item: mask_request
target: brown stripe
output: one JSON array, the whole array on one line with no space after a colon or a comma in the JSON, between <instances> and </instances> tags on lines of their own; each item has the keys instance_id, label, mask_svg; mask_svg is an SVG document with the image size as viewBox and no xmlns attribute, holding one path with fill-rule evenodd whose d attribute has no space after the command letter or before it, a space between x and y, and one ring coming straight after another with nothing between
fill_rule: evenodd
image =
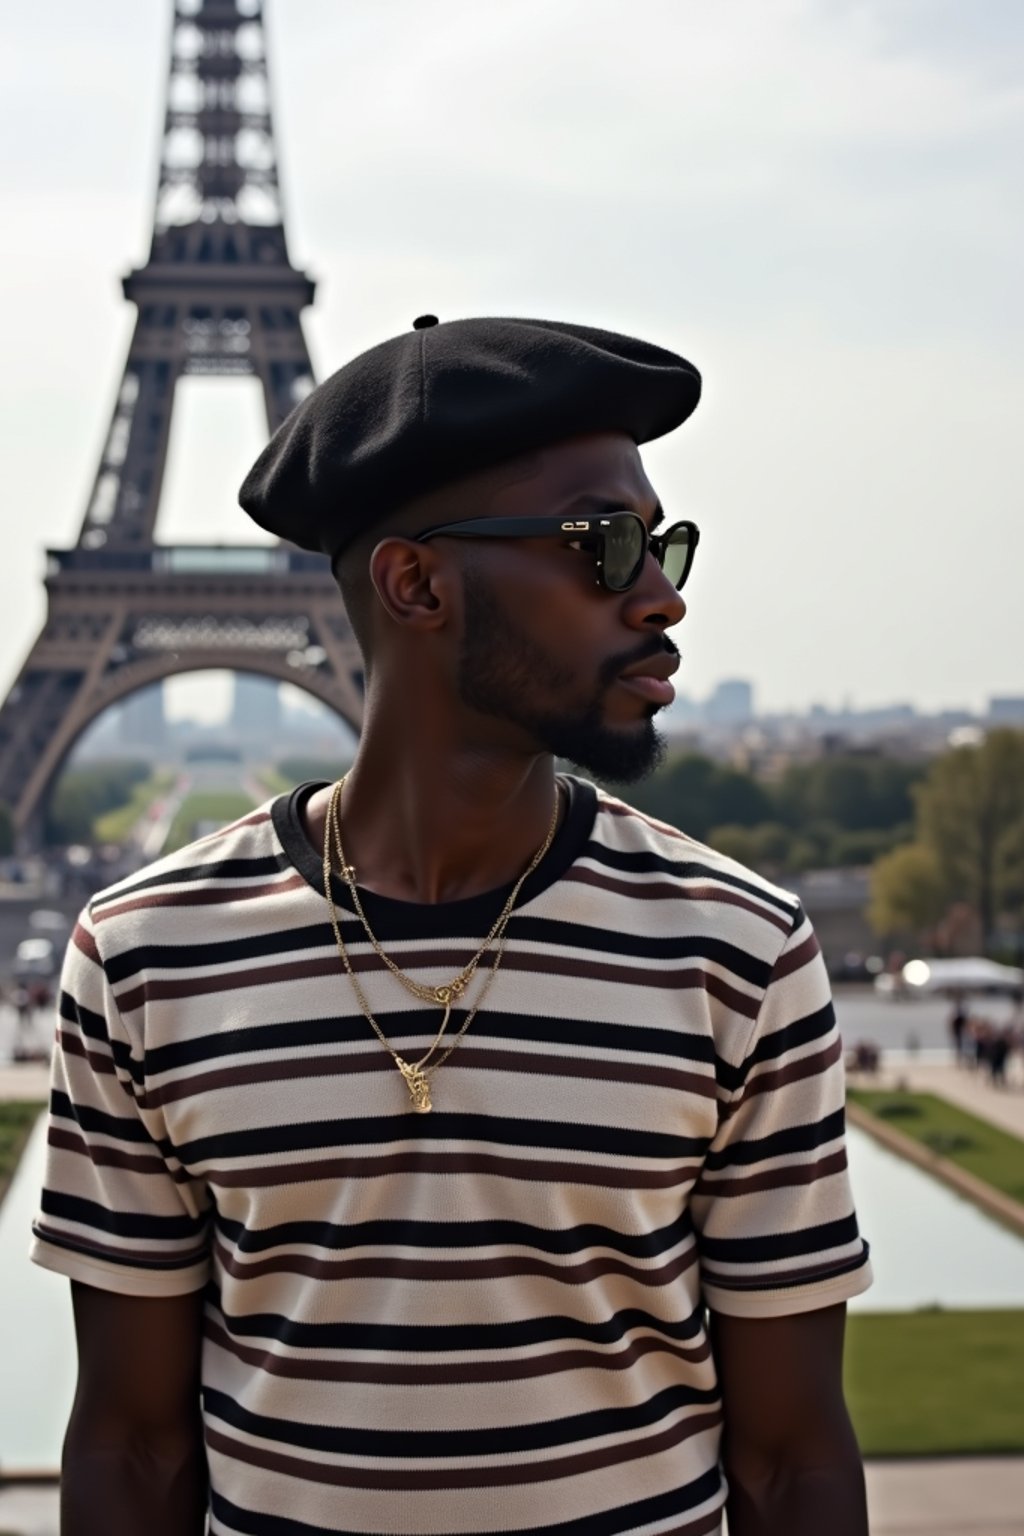
<instances>
[{"instance_id":1,"label":"brown stripe","mask_svg":"<svg viewBox=\"0 0 1024 1536\"><path fill-rule=\"evenodd\" d=\"M93 1074L117 1076L112 1057L88 1049L84 1038L71 1032L62 1025L57 1032L57 1039L63 1056L76 1056L85 1060Z\"/></svg>"},{"instance_id":2,"label":"brown stripe","mask_svg":"<svg viewBox=\"0 0 1024 1536\"><path fill-rule=\"evenodd\" d=\"M247 886L199 887L194 889L141 895L104 908L94 914L97 923L127 912L143 909L180 906L189 907L219 904L232 904L302 888L307 883L300 874L296 873L280 881Z\"/></svg>"},{"instance_id":3,"label":"brown stripe","mask_svg":"<svg viewBox=\"0 0 1024 1536\"><path fill-rule=\"evenodd\" d=\"M826 1049L816 1053L796 1060L781 1068L755 1074L748 1079L741 1097L727 1106L727 1115L733 1114L751 1097L775 1090L791 1083L819 1075L838 1062L842 1054L842 1043L837 1035Z\"/></svg>"},{"instance_id":4,"label":"brown stripe","mask_svg":"<svg viewBox=\"0 0 1024 1536\"><path fill-rule=\"evenodd\" d=\"M636 899L647 900L667 899L716 902L741 908L764 919L784 933L790 932L791 922L780 913L760 905L755 901L729 888L705 884L697 885L653 879L642 883L616 878L585 866L574 866L563 876L564 880L588 885Z\"/></svg>"},{"instance_id":5,"label":"brown stripe","mask_svg":"<svg viewBox=\"0 0 1024 1536\"><path fill-rule=\"evenodd\" d=\"M488 1154L411 1151L387 1156L330 1158L314 1162L278 1163L271 1166L203 1170L201 1177L210 1184L229 1189L305 1183L337 1178L376 1178L405 1173L449 1175L475 1173L523 1181L629 1189L685 1187L700 1171L700 1164L645 1169L543 1160L506 1158Z\"/></svg>"},{"instance_id":6,"label":"brown stripe","mask_svg":"<svg viewBox=\"0 0 1024 1536\"><path fill-rule=\"evenodd\" d=\"M156 1273L172 1273L179 1268L188 1268L208 1256L206 1245L165 1256L158 1251L119 1247L91 1238L83 1239L50 1226L38 1219L33 1229L37 1236L58 1246L87 1256L108 1256L114 1260L129 1264L137 1264Z\"/></svg>"},{"instance_id":7,"label":"brown stripe","mask_svg":"<svg viewBox=\"0 0 1024 1536\"><path fill-rule=\"evenodd\" d=\"M219 840L228 834L236 832L239 828L268 822L272 819L268 811L262 810L257 810L207 834L201 838L193 840L194 845L202 846Z\"/></svg>"},{"instance_id":8,"label":"brown stripe","mask_svg":"<svg viewBox=\"0 0 1024 1536\"><path fill-rule=\"evenodd\" d=\"M516 1052L461 1045L445 1065L496 1069L511 1072L610 1081L626 1086L635 1084L668 1088L712 1099L716 1097L716 1083L713 1076L670 1068L641 1065L629 1057L613 1060L576 1058L569 1055L558 1057L526 1050Z\"/></svg>"},{"instance_id":9,"label":"brown stripe","mask_svg":"<svg viewBox=\"0 0 1024 1536\"><path fill-rule=\"evenodd\" d=\"M602 809L615 816L625 820L635 820L647 827L663 833L673 840L685 843L696 849L706 849L707 845L703 845L674 826L649 816L624 802L602 797Z\"/></svg>"},{"instance_id":10,"label":"brown stripe","mask_svg":"<svg viewBox=\"0 0 1024 1536\"><path fill-rule=\"evenodd\" d=\"M605 1447L593 1451L532 1462L493 1462L481 1467L407 1469L393 1466L373 1467L340 1466L273 1451L268 1443L252 1445L234 1439L208 1423L205 1432L207 1445L227 1456L262 1469L268 1468L305 1481L320 1482L331 1486L404 1491L433 1491L512 1486L549 1481L649 1457L674 1448L687 1439L722 1423L720 1410L687 1417L655 1435Z\"/></svg>"},{"instance_id":11,"label":"brown stripe","mask_svg":"<svg viewBox=\"0 0 1024 1536\"><path fill-rule=\"evenodd\" d=\"M653 970L538 952L508 949L503 957L503 969L545 975L563 975L576 980L593 979L636 987L706 991L734 1011L753 1020L759 1013L760 999L744 994L716 975L694 967L666 970ZM339 957L333 955L258 967L249 967L203 976L151 979L117 996L118 1007L126 1014L152 1001L179 999L238 989L341 974ZM438 965L438 950L403 953L398 956L405 970ZM349 956L354 971L381 970L381 963L373 953ZM462 961L459 952L445 950L445 964L458 965Z\"/></svg>"},{"instance_id":12,"label":"brown stripe","mask_svg":"<svg viewBox=\"0 0 1024 1536\"><path fill-rule=\"evenodd\" d=\"M630 1058L614 1061L588 1060L523 1051L517 1052L462 1045L446 1064L446 1070L452 1067L611 1081L624 1085L640 1084L665 1087L707 1098L717 1096L714 1078L667 1068L639 1066ZM251 1062L180 1077L139 1095L137 1101L144 1109L153 1109L197 1094L227 1088L298 1079L320 1080L333 1075L349 1077L355 1074L394 1071L391 1059L381 1050L375 1049L343 1055Z\"/></svg>"},{"instance_id":13,"label":"brown stripe","mask_svg":"<svg viewBox=\"0 0 1024 1536\"><path fill-rule=\"evenodd\" d=\"M631 1368L639 1359L653 1353L665 1353L688 1363L701 1363L711 1355L708 1338L688 1349L651 1334L630 1340L624 1348L614 1351L577 1348L522 1358L474 1361L455 1360L418 1365L390 1364L385 1362L324 1360L280 1355L276 1351L245 1345L233 1338L221 1324L208 1320L205 1331L208 1339L250 1366L276 1376L321 1382L449 1386L458 1384L495 1383L530 1379L576 1370L620 1371Z\"/></svg>"},{"instance_id":14,"label":"brown stripe","mask_svg":"<svg viewBox=\"0 0 1024 1536\"><path fill-rule=\"evenodd\" d=\"M804 940L793 950L781 953L776 962L772 972L772 981L777 981L795 972L807 964L820 952L816 935L812 930Z\"/></svg>"},{"instance_id":15,"label":"brown stripe","mask_svg":"<svg viewBox=\"0 0 1024 1536\"><path fill-rule=\"evenodd\" d=\"M715 974L692 966L682 969L655 970L622 964L589 961L543 952L510 949L506 951L502 964L504 969L562 975L578 979L594 979L635 987L639 986L673 990L704 990L736 1012L753 1020L758 1016L761 1000L740 991Z\"/></svg>"},{"instance_id":16,"label":"brown stripe","mask_svg":"<svg viewBox=\"0 0 1024 1536\"><path fill-rule=\"evenodd\" d=\"M187 1183L191 1180L184 1169L172 1170L158 1157L129 1153L97 1143L89 1143L80 1135L51 1125L48 1131L48 1144L59 1149L82 1155L96 1166L114 1167L149 1175L171 1173L177 1183Z\"/></svg>"},{"instance_id":17,"label":"brown stripe","mask_svg":"<svg viewBox=\"0 0 1024 1536\"><path fill-rule=\"evenodd\" d=\"M694 1189L694 1195L712 1198L728 1197L809 1184L844 1171L847 1167L847 1156L845 1148L840 1149L812 1163L797 1164L743 1177L701 1177Z\"/></svg>"},{"instance_id":18,"label":"brown stripe","mask_svg":"<svg viewBox=\"0 0 1024 1536\"><path fill-rule=\"evenodd\" d=\"M223 1269L239 1280L253 1280L271 1274L299 1274L320 1280L371 1279L473 1282L480 1280L515 1278L528 1275L568 1285L584 1284L608 1275L619 1275L641 1286L660 1287L671 1283L697 1262L697 1250L692 1240L685 1250L660 1267L646 1269L609 1255L563 1265L526 1255L460 1260L371 1257L335 1261L306 1254L284 1253L259 1260L241 1261L218 1241L214 1247Z\"/></svg>"},{"instance_id":19,"label":"brown stripe","mask_svg":"<svg viewBox=\"0 0 1024 1536\"><path fill-rule=\"evenodd\" d=\"M98 965L102 964L96 941L92 935L79 920L75 925L72 935L72 942L86 957Z\"/></svg>"}]
</instances>

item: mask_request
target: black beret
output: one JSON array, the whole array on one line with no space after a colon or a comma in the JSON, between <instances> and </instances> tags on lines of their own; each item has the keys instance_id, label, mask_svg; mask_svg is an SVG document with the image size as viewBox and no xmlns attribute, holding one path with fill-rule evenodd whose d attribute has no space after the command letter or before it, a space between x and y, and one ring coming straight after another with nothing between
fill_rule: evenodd
<instances>
[{"instance_id":1,"label":"black beret","mask_svg":"<svg viewBox=\"0 0 1024 1536\"><path fill-rule=\"evenodd\" d=\"M315 388L278 429L247 475L238 496L242 507L261 527L304 548L334 555L380 518L418 496L523 453L584 433L617 430L642 443L667 433L689 417L700 397L700 374L686 359L646 342L588 326L508 318L465 319L438 324L433 316L422 316L412 330L365 351Z\"/></svg>"}]
</instances>

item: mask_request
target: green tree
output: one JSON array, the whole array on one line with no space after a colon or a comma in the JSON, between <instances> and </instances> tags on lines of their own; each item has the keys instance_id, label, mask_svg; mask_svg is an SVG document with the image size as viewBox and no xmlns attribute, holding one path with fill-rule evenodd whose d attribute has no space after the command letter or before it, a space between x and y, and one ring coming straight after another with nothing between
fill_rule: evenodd
<instances>
[{"instance_id":1,"label":"green tree","mask_svg":"<svg viewBox=\"0 0 1024 1536\"><path fill-rule=\"evenodd\" d=\"M1013 902L1018 883L1024 816L1024 731L1002 729L990 732L981 744L956 748L937 760L916 792L918 839L931 851L951 899L967 901L978 912L984 942L988 942L1004 904Z\"/></svg>"},{"instance_id":2,"label":"green tree","mask_svg":"<svg viewBox=\"0 0 1024 1536\"><path fill-rule=\"evenodd\" d=\"M698 754L683 754L671 758L649 779L628 787L627 797L638 809L667 822L699 840L706 840L712 828L726 824L748 827L772 819L772 803L765 788L750 775Z\"/></svg>"},{"instance_id":3,"label":"green tree","mask_svg":"<svg viewBox=\"0 0 1024 1536\"><path fill-rule=\"evenodd\" d=\"M775 786L773 796L780 819L794 827L802 827L809 822L828 823L840 831L857 832L893 828L911 821L913 814L912 786L923 777L925 770L922 764L884 757L846 754L788 766Z\"/></svg>"},{"instance_id":4,"label":"green tree","mask_svg":"<svg viewBox=\"0 0 1024 1536\"><path fill-rule=\"evenodd\" d=\"M793 845L797 840L790 829L778 823L765 822L752 827L732 824L715 827L711 831L707 841L719 852L771 878L793 870L792 857Z\"/></svg>"},{"instance_id":5,"label":"green tree","mask_svg":"<svg viewBox=\"0 0 1024 1536\"><path fill-rule=\"evenodd\" d=\"M150 769L146 763L138 760L122 760L68 769L62 775L54 790L47 812L46 825L47 841L51 844L87 843L93 840L94 822L100 815L124 805L131 797L133 786L149 777Z\"/></svg>"},{"instance_id":6,"label":"green tree","mask_svg":"<svg viewBox=\"0 0 1024 1536\"><path fill-rule=\"evenodd\" d=\"M872 869L870 902L868 912L869 921L877 933L884 936L895 934L921 934L937 925L944 916L949 907L949 889L934 849L916 841L897 848L878 859Z\"/></svg>"}]
</instances>

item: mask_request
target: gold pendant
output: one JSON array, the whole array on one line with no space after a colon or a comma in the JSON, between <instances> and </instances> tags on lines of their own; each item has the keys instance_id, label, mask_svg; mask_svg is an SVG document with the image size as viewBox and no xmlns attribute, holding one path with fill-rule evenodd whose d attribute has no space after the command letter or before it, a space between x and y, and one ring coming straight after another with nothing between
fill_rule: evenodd
<instances>
[{"instance_id":1,"label":"gold pendant","mask_svg":"<svg viewBox=\"0 0 1024 1536\"><path fill-rule=\"evenodd\" d=\"M405 1062L401 1057L395 1057L396 1064L404 1079L409 1090L414 1111L418 1113L426 1113L432 1110L429 1081L425 1073L418 1067Z\"/></svg>"}]
</instances>

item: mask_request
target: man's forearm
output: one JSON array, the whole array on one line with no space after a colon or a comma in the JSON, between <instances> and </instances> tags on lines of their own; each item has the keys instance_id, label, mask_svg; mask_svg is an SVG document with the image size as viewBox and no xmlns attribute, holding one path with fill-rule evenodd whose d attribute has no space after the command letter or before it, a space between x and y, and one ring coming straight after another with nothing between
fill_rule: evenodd
<instances>
[{"instance_id":1,"label":"man's forearm","mask_svg":"<svg viewBox=\"0 0 1024 1536\"><path fill-rule=\"evenodd\" d=\"M128 1437L121 1447L80 1444L70 1433L65 1447L61 1489L61 1536L196 1536L205 1536L208 1505L208 1471L201 1439L193 1439L179 1445L155 1447Z\"/></svg>"},{"instance_id":2,"label":"man's forearm","mask_svg":"<svg viewBox=\"0 0 1024 1536\"><path fill-rule=\"evenodd\" d=\"M727 1507L730 1536L818 1536L827 1531L830 1536L869 1536L863 1468L856 1453L840 1462L820 1467L780 1467L756 1477L726 1466L730 1489Z\"/></svg>"}]
</instances>

